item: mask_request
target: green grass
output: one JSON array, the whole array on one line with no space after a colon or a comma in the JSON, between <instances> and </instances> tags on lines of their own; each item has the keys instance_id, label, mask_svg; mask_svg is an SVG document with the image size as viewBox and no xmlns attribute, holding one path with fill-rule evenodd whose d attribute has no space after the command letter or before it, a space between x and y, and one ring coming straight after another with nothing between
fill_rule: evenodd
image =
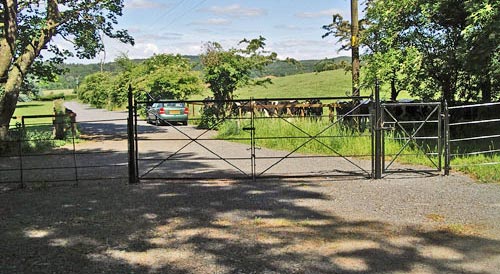
<instances>
[{"instance_id":1,"label":"green grass","mask_svg":"<svg viewBox=\"0 0 500 274\"><path fill-rule=\"evenodd\" d=\"M21 139L27 140L23 144L23 152L39 152L66 144L66 140L54 140L53 131L53 120L50 118L25 118L25 126L26 130ZM16 129L16 123L19 127L22 121L20 116L37 115L54 115L54 101L33 101L31 102L18 102L14 115L18 119L12 119L10 123L11 129Z\"/></svg>"},{"instance_id":2,"label":"green grass","mask_svg":"<svg viewBox=\"0 0 500 274\"><path fill-rule=\"evenodd\" d=\"M333 71L326 71L318 73L311 73L297 74L289 76L272 78L272 84L268 84L264 86L254 86L250 85L242 87L236 90L234 95L236 99L262 98L294 98L333 97L342 97L351 95L352 90L351 85L351 75L343 70L335 70ZM191 96L189 100L201 100L212 95L211 91L207 88L202 94ZM381 87L381 98L387 101L390 97L390 87L385 85ZM372 89L365 89L361 91L363 96L368 96L372 93ZM399 95L399 99L406 98L411 98L411 96L404 92Z\"/></svg>"},{"instance_id":3,"label":"green grass","mask_svg":"<svg viewBox=\"0 0 500 274\"><path fill-rule=\"evenodd\" d=\"M56 94L60 94L61 93L65 95L70 95L74 94L74 90L72 89L59 89L57 90L43 90L42 93L43 96L47 96Z\"/></svg>"},{"instance_id":4,"label":"green grass","mask_svg":"<svg viewBox=\"0 0 500 274\"><path fill-rule=\"evenodd\" d=\"M248 98L252 97L257 98L281 98L285 97L289 98L312 97L325 97L344 96L351 93L350 75L345 73L343 70L337 70L333 71L327 71L319 73L312 73L298 74L284 77L272 78L272 84L264 86L247 86L237 90L235 94L237 98Z\"/></svg>"},{"instance_id":5,"label":"green grass","mask_svg":"<svg viewBox=\"0 0 500 274\"><path fill-rule=\"evenodd\" d=\"M371 154L371 141L369 132L354 132L344 127L338 125L330 126L330 122L326 118L313 122L307 118L293 118L288 121L280 119L255 119L255 130L256 146L259 146L281 150L286 150L290 151L295 150L299 153L318 155L339 155L348 156L369 157ZM249 120L243 120L240 124L236 121L232 120L224 123L220 128L217 138L221 139L242 138L239 142L249 143L250 133L241 129L249 126ZM311 140L310 136L315 136L316 140Z\"/></svg>"},{"instance_id":6,"label":"green grass","mask_svg":"<svg viewBox=\"0 0 500 274\"><path fill-rule=\"evenodd\" d=\"M496 183L500 182L500 173L499 171L500 155L496 155L487 156L485 155L480 155L464 157L456 158L452 159L451 163L452 167L455 166L454 170L455 169L472 175L476 179L481 182L488 183L496 182ZM484 164L486 163L494 163L492 164Z\"/></svg>"},{"instance_id":7,"label":"green grass","mask_svg":"<svg viewBox=\"0 0 500 274\"><path fill-rule=\"evenodd\" d=\"M335 155L350 156L369 160L371 153L371 137L369 131L361 132L351 130L341 125L331 126L327 118L317 121L306 118L292 118L287 121L280 119L255 119L256 146L287 151L296 151L297 153L317 155ZM401 151L405 143L391 138L393 133L388 133L385 142L386 165L390 163L398 153L396 162L400 163L426 166L432 169L437 169L439 159L435 156L426 156L424 152L411 142ZM488 162L500 162L500 155L490 157L480 156L453 159L452 166L457 166L456 170L465 172L481 182L500 183L500 172L498 172L498 165L479 165ZM250 144L250 133L242 129L249 126L250 120L228 120L220 126L218 134L216 138L235 141ZM422 148L428 153L437 152L436 146L431 144L421 144ZM309 136L316 136L318 141L310 140ZM393 165L388 169L394 169Z\"/></svg>"},{"instance_id":8,"label":"green grass","mask_svg":"<svg viewBox=\"0 0 500 274\"><path fill-rule=\"evenodd\" d=\"M13 126L17 123L21 123L21 116L34 115L49 115L54 114L53 105L53 101L33 101L31 102L19 102L14 113L17 119L12 119L10 125ZM47 124L52 125L52 118L26 118L25 121L26 125L38 125Z\"/></svg>"}]
</instances>

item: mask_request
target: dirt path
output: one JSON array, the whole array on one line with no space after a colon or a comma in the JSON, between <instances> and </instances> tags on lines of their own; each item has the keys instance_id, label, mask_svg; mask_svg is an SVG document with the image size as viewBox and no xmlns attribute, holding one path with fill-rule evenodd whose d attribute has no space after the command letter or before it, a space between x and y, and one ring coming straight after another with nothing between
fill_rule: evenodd
<instances>
[{"instance_id":1,"label":"dirt path","mask_svg":"<svg viewBox=\"0 0 500 274\"><path fill-rule=\"evenodd\" d=\"M303 179L229 180L155 180L139 185L109 184L104 180L85 186L35 189L0 193L0 273L498 273L500 266L500 186L479 184L460 174L444 177L421 173L388 177L377 181L350 177ZM126 150L121 141L106 137L109 128L105 126L96 140L79 144L79 149L113 150L117 162L121 151ZM145 136L168 133L173 128L145 126ZM153 142L141 147L153 156L161 147ZM168 146L161 154L176 150Z\"/></svg>"}]
</instances>

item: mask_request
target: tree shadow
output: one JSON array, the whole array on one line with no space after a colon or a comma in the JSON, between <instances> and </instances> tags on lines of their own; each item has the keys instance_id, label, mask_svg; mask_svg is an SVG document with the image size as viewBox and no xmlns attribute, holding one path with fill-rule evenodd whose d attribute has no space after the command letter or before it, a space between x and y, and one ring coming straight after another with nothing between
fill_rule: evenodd
<instances>
[{"instance_id":1,"label":"tree shadow","mask_svg":"<svg viewBox=\"0 0 500 274\"><path fill-rule=\"evenodd\" d=\"M131 186L108 185L99 187L60 188L45 190L12 192L3 194L0 200L1 220L0 272L38 272L111 273L133 272L146 273L377 273L400 272L469 273L493 273L499 265L500 242L474 233L458 233L442 228L426 228L416 225L395 225L387 222L340 217L340 212L315 206L319 203L335 203L322 189L322 182L310 183L303 181L269 180L255 182L242 180L171 181Z\"/></svg>"}]
</instances>

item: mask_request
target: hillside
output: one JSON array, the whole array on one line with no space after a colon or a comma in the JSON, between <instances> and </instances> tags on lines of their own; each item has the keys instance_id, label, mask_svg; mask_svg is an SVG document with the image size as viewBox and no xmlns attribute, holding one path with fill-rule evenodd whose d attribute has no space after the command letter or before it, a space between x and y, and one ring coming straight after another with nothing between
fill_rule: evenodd
<instances>
[{"instance_id":1,"label":"hillside","mask_svg":"<svg viewBox=\"0 0 500 274\"><path fill-rule=\"evenodd\" d=\"M67 71L67 72L59 77L56 82L50 83L45 83L42 85L42 89L72 89L76 87L87 75L101 71L101 64L65 64L61 67ZM274 76L283 76L314 72L316 64L325 60L301 60L298 65L288 63L284 61L279 61L272 64L265 68L263 72L254 73L254 77L259 77L271 75ZM115 62L111 62L102 64L102 71L114 72L119 69ZM192 62L195 70L201 70L199 56L183 56ZM339 63L343 61L349 61L351 57L337 57L329 60ZM141 62L141 59L136 59L132 62Z\"/></svg>"},{"instance_id":2,"label":"hillside","mask_svg":"<svg viewBox=\"0 0 500 274\"><path fill-rule=\"evenodd\" d=\"M280 77L272 77L272 84L264 86L246 86L236 91L235 96L239 99L247 99L251 97L256 98L276 98L323 97L338 97L349 96L351 93L351 74L341 69L321 72L319 73L306 73ZM390 97L390 87L384 84L381 88L381 99L386 100ZM372 93L372 89L366 89L361 91L363 96L368 96ZM411 98L407 93L402 92L398 99Z\"/></svg>"}]
</instances>

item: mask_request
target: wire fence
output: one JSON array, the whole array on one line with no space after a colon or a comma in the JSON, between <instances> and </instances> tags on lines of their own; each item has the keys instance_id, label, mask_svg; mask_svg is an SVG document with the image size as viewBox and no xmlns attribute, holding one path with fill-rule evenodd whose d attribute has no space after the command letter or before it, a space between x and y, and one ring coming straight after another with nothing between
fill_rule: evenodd
<instances>
[{"instance_id":1,"label":"wire fence","mask_svg":"<svg viewBox=\"0 0 500 274\"><path fill-rule=\"evenodd\" d=\"M127 166L126 135L118 131L111 135L98 137L98 141L108 143L101 149L76 148L79 142L86 141L96 142L95 136L87 136L80 133L73 115L35 115L22 117L22 123L18 123L14 128L10 130L8 138L0 143L0 188L5 189L22 188L32 186L42 187L52 185L77 185L89 182L122 181L127 179ZM97 127L110 120L96 120L92 121L79 121L80 126L89 127ZM51 123L39 122L48 118L54 119ZM113 147L107 150L106 147Z\"/></svg>"},{"instance_id":2,"label":"wire fence","mask_svg":"<svg viewBox=\"0 0 500 274\"><path fill-rule=\"evenodd\" d=\"M487 166L500 165L500 158L498 157L500 152L500 102L495 103L490 103L463 105L448 107L446 130L447 132L447 150L446 157L448 173L449 169L479 166Z\"/></svg>"}]
</instances>

